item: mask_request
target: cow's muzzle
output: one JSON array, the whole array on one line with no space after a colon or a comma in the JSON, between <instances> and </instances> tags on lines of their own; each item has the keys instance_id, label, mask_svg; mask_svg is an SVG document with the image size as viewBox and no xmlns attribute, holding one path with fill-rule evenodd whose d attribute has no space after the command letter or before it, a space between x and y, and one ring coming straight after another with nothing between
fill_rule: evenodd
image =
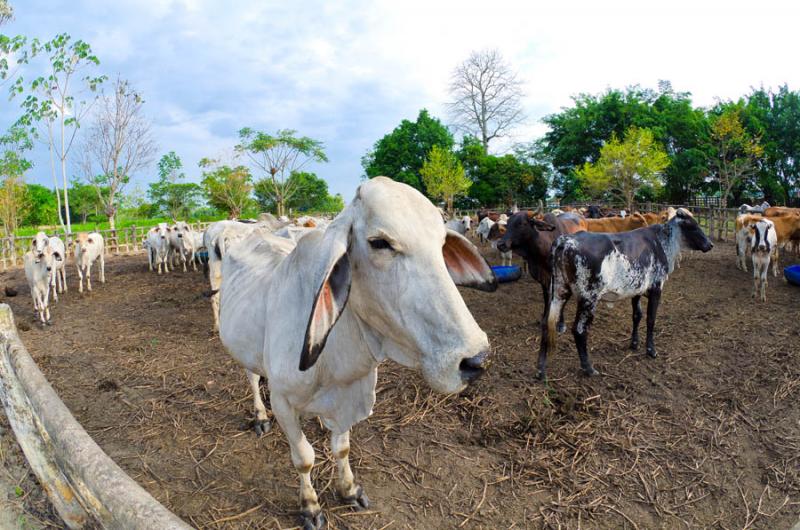
<instances>
[{"instance_id":1,"label":"cow's muzzle","mask_svg":"<svg viewBox=\"0 0 800 530\"><path fill-rule=\"evenodd\" d=\"M511 249L508 246L506 241L502 239L499 239L496 244L496 248L501 252L507 252Z\"/></svg>"},{"instance_id":2,"label":"cow's muzzle","mask_svg":"<svg viewBox=\"0 0 800 530\"><path fill-rule=\"evenodd\" d=\"M478 354L478 355L468 358L464 358L460 363L459 368L461 376L463 382L469 384L475 381L485 370L489 353L490 352L486 351Z\"/></svg>"}]
</instances>

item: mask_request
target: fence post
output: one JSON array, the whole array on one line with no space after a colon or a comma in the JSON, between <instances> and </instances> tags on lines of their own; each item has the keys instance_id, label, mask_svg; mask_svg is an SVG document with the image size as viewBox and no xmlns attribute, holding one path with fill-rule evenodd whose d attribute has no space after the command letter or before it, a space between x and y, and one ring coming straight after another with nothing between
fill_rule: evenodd
<instances>
[{"instance_id":1,"label":"fence post","mask_svg":"<svg viewBox=\"0 0 800 530\"><path fill-rule=\"evenodd\" d=\"M131 225L131 235L133 247L133 252L138 252L138 239L136 236L136 227L135 225Z\"/></svg>"}]
</instances>

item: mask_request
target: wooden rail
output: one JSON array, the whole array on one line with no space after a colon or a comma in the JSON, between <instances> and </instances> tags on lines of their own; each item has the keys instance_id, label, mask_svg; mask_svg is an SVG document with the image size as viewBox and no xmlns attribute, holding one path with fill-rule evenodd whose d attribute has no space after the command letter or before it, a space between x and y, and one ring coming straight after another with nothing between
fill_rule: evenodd
<instances>
[{"instance_id":1,"label":"wooden rail","mask_svg":"<svg viewBox=\"0 0 800 530\"><path fill-rule=\"evenodd\" d=\"M143 227L131 226L129 227L115 230L107 229L94 231L103 236L106 255L114 255L135 254L143 251L142 242L147 233L152 227ZM22 266L24 254L29 250L34 236L13 236L15 237L0 238L0 265L4 271ZM67 254L72 256L72 244L68 242L64 232L60 230L54 231L44 231L49 236L59 236L67 246ZM204 231L210 222L189 223L193 230Z\"/></svg>"},{"instance_id":2,"label":"wooden rail","mask_svg":"<svg viewBox=\"0 0 800 530\"><path fill-rule=\"evenodd\" d=\"M191 528L162 505L132 479L100 448L75 419L50 385L23 345L17 333L11 309L7 304L0 304L0 399L19 443L39 482L64 522L70 528L91 527L137 529L168 529L183 530Z\"/></svg>"}]
</instances>

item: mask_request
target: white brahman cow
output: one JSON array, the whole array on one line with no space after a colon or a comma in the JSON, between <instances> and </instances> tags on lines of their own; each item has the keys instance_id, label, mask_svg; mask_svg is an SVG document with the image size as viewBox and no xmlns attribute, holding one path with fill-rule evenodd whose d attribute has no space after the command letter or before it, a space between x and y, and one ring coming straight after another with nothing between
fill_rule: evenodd
<instances>
[{"instance_id":1,"label":"white brahman cow","mask_svg":"<svg viewBox=\"0 0 800 530\"><path fill-rule=\"evenodd\" d=\"M53 260L50 284L53 290L53 299L57 302L59 293L63 293L67 290L67 286L65 273L66 269L66 248L64 243L58 236L53 236L49 238L49 245L53 253Z\"/></svg>"},{"instance_id":2,"label":"white brahman cow","mask_svg":"<svg viewBox=\"0 0 800 530\"><path fill-rule=\"evenodd\" d=\"M169 266L169 234L171 230L166 223L161 223L151 228L148 232L146 238L145 245L148 251L149 269L152 272L155 268L158 274L162 274L162 264L165 273L170 271Z\"/></svg>"},{"instance_id":3,"label":"white brahman cow","mask_svg":"<svg viewBox=\"0 0 800 530\"><path fill-rule=\"evenodd\" d=\"M24 254L23 259L25 275L28 283L34 304L34 309L43 326L49 323L50 319L49 304L49 296L52 267L54 256L52 251L48 245L43 245L41 252L32 249Z\"/></svg>"},{"instance_id":4,"label":"white brahman cow","mask_svg":"<svg viewBox=\"0 0 800 530\"><path fill-rule=\"evenodd\" d=\"M76 235L75 244L75 264L77 269L79 280L79 292L83 292L83 281L85 276L88 291L92 291L90 277L92 264L97 260L100 268L99 277L99 281L105 284L104 263L104 241L102 236L96 232L89 233L81 232Z\"/></svg>"},{"instance_id":5,"label":"white brahman cow","mask_svg":"<svg viewBox=\"0 0 800 530\"><path fill-rule=\"evenodd\" d=\"M454 219L446 222L445 224L447 228L455 231L462 235L466 235L466 234L471 228L471 218L465 215L460 219Z\"/></svg>"},{"instance_id":6,"label":"white brahman cow","mask_svg":"<svg viewBox=\"0 0 800 530\"><path fill-rule=\"evenodd\" d=\"M167 238L169 242L170 252L173 259L177 258L178 262L182 263L183 268L183 272L187 272L187 261L191 261L194 270L197 270L194 258L195 252L193 232L189 224L184 221L178 221L169 229ZM174 269L175 265L174 260L171 264Z\"/></svg>"},{"instance_id":7,"label":"white brahman cow","mask_svg":"<svg viewBox=\"0 0 800 530\"><path fill-rule=\"evenodd\" d=\"M331 432L331 448L337 464L336 490L345 502L366 508L369 501L355 481L348 460L350 427L370 416L375 400L377 366L387 358L420 371L427 383L440 393L458 392L483 372L490 345L486 335L475 322L455 284L491 291L497 288L496 278L473 244L457 233L446 229L435 206L415 189L380 176L361 185L354 199L326 229L312 231L295 244L259 228L225 253L222 265L220 339L231 355L245 367L253 390L258 432L268 429L267 414L258 389L259 375L268 378L272 410L289 442L292 461L301 479L302 528L317 530L326 524L310 476L316 453L301 430L300 417L317 415Z\"/></svg>"}]
</instances>

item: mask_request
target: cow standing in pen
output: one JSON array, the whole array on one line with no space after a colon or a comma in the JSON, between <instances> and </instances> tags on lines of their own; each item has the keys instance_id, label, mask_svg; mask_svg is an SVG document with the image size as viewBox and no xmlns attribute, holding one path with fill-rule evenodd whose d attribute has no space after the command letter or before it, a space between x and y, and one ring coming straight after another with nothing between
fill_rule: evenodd
<instances>
[{"instance_id":1,"label":"cow standing in pen","mask_svg":"<svg viewBox=\"0 0 800 530\"><path fill-rule=\"evenodd\" d=\"M49 244L54 256L51 274L51 280L50 284L52 288L54 301L58 302L58 294L63 293L67 290L66 275L66 248L64 243L58 236L53 236L49 238Z\"/></svg>"},{"instance_id":2,"label":"cow standing in pen","mask_svg":"<svg viewBox=\"0 0 800 530\"><path fill-rule=\"evenodd\" d=\"M751 255L753 266L753 275L754 279L753 290L753 298L759 297L762 302L766 302L766 296L767 278L770 261L771 258L774 264L773 269L774 276L778 277L778 240L775 228L774 222L765 218L758 220L750 226Z\"/></svg>"},{"instance_id":3,"label":"cow standing in pen","mask_svg":"<svg viewBox=\"0 0 800 530\"><path fill-rule=\"evenodd\" d=\"M669 222L624 233L612 234L583 232L559 237L553 247L550 259L552 270L550 303L547 312L547 325L543 327L542 344L546 346L539 353L538 376L545 379L547 354L555 346L557 322L568 299L574 295L578 298L573 333L582 369L586 375L597 375L589 359L587 343L589 329L592 323L597 305L601 300L612 302L624 299L632 299L633 327L630 344L632 350L638 349L639 343L638 327L642 316L640 300L643 295L648 297L646 353L655 358L654 327L663 285L674 269L675 261L681 249L709 251L713 246L690 213L681 207Z\"/></svg>"},{"instance_id":4,"label":"cow standing in pen","mask_svg":"<svg viewBox=\"0 0 800 530\"><path fill-rule=\"evenodd\" d=\"M253 391L259 429L265 429L266 411L258 391L258 376L267 377L272 411L288 440L293 464L299 475L302 527L307 530L320 530L326 524L310 477L316 454L301 429L300 417L317 415L331 432L331 449L338 469L335 488L342 500L359 508L370 504L362 488L355 481L348 461L350 428L370 415L376 399L377 367L387 358L419 371L431 388L444 393L458 392L482 373L489 350L489 340L474 320L455 285L459 284L489 291L495 290L498 282L486 262L466 238L445 227L435 206L415 189L380 176L362 183L354 199L325 230L313 230L295 244L260 227L227 250L222 260L222 284L220 290L220 339L228 351L246 369Z\"/></svg>"},{"instance_id":5,"label":"cow standing in pen","mask_svg":"<svg viewBox=\"0 0 800 530\"><path fill-rule=\"evenodd\" d=\"M149 271L157 270L158 275L162 273L162 265L165 273L169 271L169 242L168 238L170 229L165 222L153 227L148 231L145 245L148 252Z\"/></svg>"},{"instance_id":6,"label":"cow standing in pen","mask_svg":"<svg viewBox=\"0 0 800 530\"><path fill-rule=\"evenodd\" d=\"M50 323L49 299L50 285L54 258L54 254L48 245L43 245L40 250L36 250L34 242L34 247L23 256L24 270L34 304L34 310L43 326Z\"/></svg>"},{"instance_id":7,"label":"cow standing in pen","mask_svg":"<svg viewBox=\"0 0 800 530\"><path fill-rule=\"evenodd\" d=\"M169 251L172 257L177 259L178 262L182 264L183 272L187 272L187 261L191 261L194 271L198 270L197 269L194 258L195 252L193 232L190 226L184 221L177 221L168 231ZM170 264L175 268L175 262Z\"/></svg>"},{"instance_id":8,"label":"cow standing in pen","mask_svg":"<svg viewBox=\"0 0 800 530\"><path fill-rule=\"evenodd\" d=\"M102 236L96 232L89 233L81 232L76 235L75 244L75 263L79 279L79 292L83 292L83 282L85 277L88 291L91 291L91 272L92 264L97 260L99 268L99 281L105 284L104 263L104 241Z\"/></svg>"}]
</instances>

